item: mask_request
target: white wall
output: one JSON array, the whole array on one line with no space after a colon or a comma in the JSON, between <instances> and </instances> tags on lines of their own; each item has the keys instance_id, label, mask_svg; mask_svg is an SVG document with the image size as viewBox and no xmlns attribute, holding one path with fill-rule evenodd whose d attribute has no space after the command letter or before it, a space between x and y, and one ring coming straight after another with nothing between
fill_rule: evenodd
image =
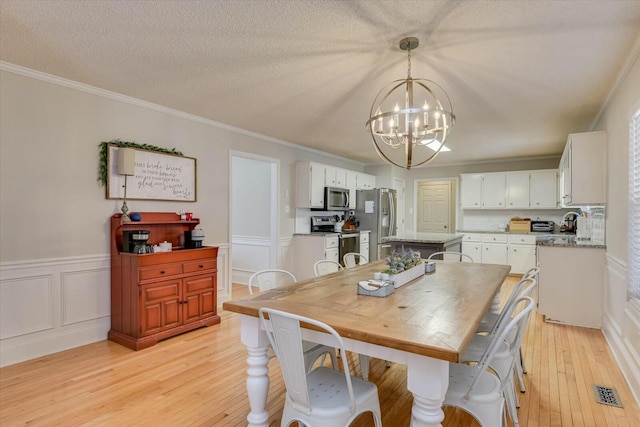
<instances>
[{"instance_id":1,"label":"white wall","mask_svg":"<svg viewBox=\"0 0 640 427\"><path fill-rule=\"evenodd\" d=\"M229 212L229 152L234 149L280 160L280 188L292 195L294 182L291 178L296 160L311 160L355 170L363 170L363 165L328 155L134 99L0 62L0 366L105 339L110 326L109 297L110 281L109 258L109 217L120 210L121 201L105 199L105 190L98 182L98 146L101 141L120 139L181 150L186 156L197 158L197 203L128 200L131 211L176 211L183 208L201 219L201 226L205 231L205 245L219 245L219 303L229 298L231 279ZM287 214L283 206L291 203L281 191L278 248L280 266L290 265L290 243L294 228L294 208Z\"/></svg>"},{"instance_id":2,"label":"white wall","mask_svg":"<svg viewBox=\"0 0 640 427\"><path fill-rule=\"evenodd\" d=\"M636 304L627 301L627 267L630 255L638 261L639 253L628 254L628 206L629 120L634 112L640 109L640 57L636 56L633 63L629 63L628 73L621 82L596 129L607 131L607 161L608 179L607 186L606 253L606 269L604 302L605 314L603 329L610 345L638 401L640 400L640 307ZM640 215L637 211L633 215Z\"/></svg>"},{"instance_id":3,"label":"white wall","mask_svg":"<svg viewBox=\"0 0 640 427\"><path fill-rule=\"evenodd\" d=\"M233 156L232 198L233 202L232 210L234 217L232 223L232 235L262 237L269 237L270 220L271 175L271 164L253 159Z\"/></svg>"}]
</instances>

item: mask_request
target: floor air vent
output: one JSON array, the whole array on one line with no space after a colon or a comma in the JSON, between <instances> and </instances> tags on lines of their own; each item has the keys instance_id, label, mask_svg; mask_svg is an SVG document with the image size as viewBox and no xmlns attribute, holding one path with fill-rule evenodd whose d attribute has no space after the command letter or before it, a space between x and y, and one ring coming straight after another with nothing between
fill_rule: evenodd
<instances>
[{"instance_id":1,"label":"floor air vent","mask_svg":"<svg viewBox=\"0 0 640 427\"><path fill-rule=\"evenodd\" d=\"M599 403L619 407L623 407L617 394L616 390L613 388L595 385L592 386L594 391L596 402Z\"/></svg>"}]
</instances>

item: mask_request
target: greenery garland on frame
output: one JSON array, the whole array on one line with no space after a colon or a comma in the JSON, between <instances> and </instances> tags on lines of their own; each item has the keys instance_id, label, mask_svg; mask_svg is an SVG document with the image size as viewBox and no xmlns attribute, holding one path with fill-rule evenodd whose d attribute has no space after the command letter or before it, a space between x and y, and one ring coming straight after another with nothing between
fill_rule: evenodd
<instances>
[{"instance_id":1,"label":"greenery garland on frame","mask_svg":"<svg viewBox=\"0 0 640 427\"><path fill-rule=\"evenodd\" d=\"M118 147L124 147L135 148L143 150L159 152L172 155L183 156L182 152L178 151L174 148L168 149L147 144L139 144L134 142L124 141L117 139L109 141L104 141L99 144L99 162L98 181L104 186L106 185L108 172L107 169L107 159L108 145L114 145Z\"/></svg>"}]
</instances>

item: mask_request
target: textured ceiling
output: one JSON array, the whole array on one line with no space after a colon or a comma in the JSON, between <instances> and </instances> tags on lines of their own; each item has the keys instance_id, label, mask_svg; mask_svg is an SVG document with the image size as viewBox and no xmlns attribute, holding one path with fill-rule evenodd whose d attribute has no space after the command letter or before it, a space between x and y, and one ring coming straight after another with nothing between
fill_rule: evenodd
<instances>
[{"instance_id":1,"label":"textured ceiling","mask_svg":"<svg viewBox=\"0 0 640 427\"><path fill-rule=\"evenodd\" d=\"M412 76L434 80L447 91L458 119L447 143L453 151L440 154L432 165L555 155L561 152L568 133L590 130L621 70L638 51L640 36L640 1L293 1L186 1L56 1L0 0L0 60L126 95L290 142L315 148L366 163L379 163L365 125L374 96L387 82L406 77L406 53L398 49L398 40L409 35L420 38L420 47L413 52Z\"/></svg>"}]
</instances>

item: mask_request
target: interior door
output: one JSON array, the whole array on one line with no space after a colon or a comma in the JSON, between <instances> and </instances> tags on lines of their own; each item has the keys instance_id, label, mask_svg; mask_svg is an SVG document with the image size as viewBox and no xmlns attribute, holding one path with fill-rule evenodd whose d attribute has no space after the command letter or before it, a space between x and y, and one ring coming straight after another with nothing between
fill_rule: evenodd
<instances>
[{"instance_id":1,"label":"interior door","mask_svg":"<svg viewBox=\"0 0 640 427\"><path fill-rule=\"evenodd\" d=\"M447 233L451 232L451 181L439 181L437 182L419 182L418 187L417 220L417 231L422 232L442 232Z\"/></svg>"}]
</instances>

